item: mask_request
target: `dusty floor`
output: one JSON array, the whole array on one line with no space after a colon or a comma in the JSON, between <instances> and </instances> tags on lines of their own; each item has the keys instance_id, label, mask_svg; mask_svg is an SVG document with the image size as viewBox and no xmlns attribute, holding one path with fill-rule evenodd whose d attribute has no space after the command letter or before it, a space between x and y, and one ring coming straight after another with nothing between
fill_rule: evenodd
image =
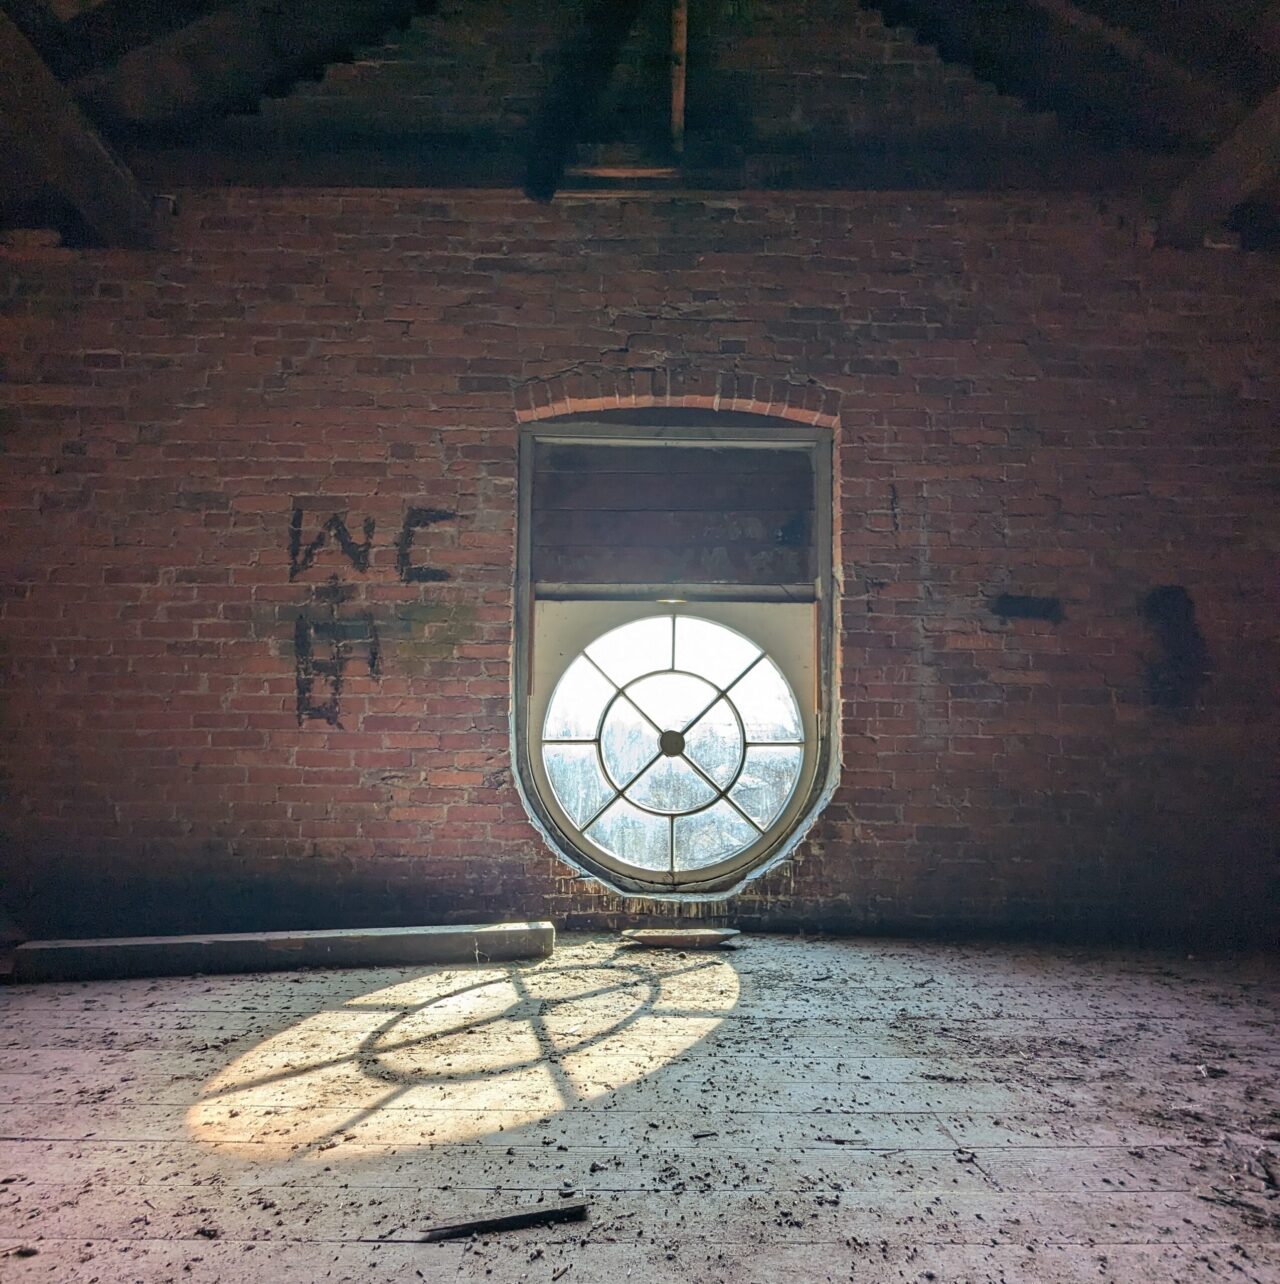
<instances>
[{"instance_id":1,"label":"dusty floor","mask_svg":"<svg viewBox=\"0 0 1280 1284\"><path fill-rule=\"evenodd\" d=\"M1132 954L895 942L749 938L739 951L684 956L624 949L612 938L568 936L545 962L452 969L385 969L42 986L0 991L0 1273L5 1281L396 1281L449 1279L559 1281L1125 1281L1280 1281L1280 966ZM432 1225L567 1198L589 1202L589 1221L438 1244L404 1242Z\"/></svg>"}]
</instances>

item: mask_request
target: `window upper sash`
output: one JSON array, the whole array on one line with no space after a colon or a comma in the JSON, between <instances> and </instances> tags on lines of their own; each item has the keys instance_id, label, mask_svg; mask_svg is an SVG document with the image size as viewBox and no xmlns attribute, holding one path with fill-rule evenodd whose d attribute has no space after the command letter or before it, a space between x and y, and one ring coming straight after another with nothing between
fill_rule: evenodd
<instances>
[{"instance_id":1,"label":"window upper sash","mask_svg":"<svg viewBox=\"0 0 1280 1284\"><path fill-rule=\"evenodd\" d=\"M550 440L534 443L529 546L531 579L538 585L597 585L812 586L817 573L813 457L809 450L696 443L567 443Z\"/></svg>"}]
</instances>

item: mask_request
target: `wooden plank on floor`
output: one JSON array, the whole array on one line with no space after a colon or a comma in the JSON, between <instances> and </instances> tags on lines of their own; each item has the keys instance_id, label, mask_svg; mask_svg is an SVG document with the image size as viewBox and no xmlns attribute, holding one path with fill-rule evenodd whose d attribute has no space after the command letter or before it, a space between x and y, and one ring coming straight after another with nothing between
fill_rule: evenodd
<instances>
[{"instance_id":1,"label":"wooden plank on floor","mask_svg":"<svg viewBox=\"0 0 1280 1284\"><path fill-rule=\"evenodd\" d=\"M16 981L26 982L261 971L315 967L349 968L400 963L426 965L548 957L554 948L554 925L544 921L479 925L431 926L338 930L27 941L18 946L14 956Z\"/></svg>"},{"instance_id":2,"label":"wooden plank on floor","mask_svg":"<svg viewBox=\"0 0 1280 1284\"><path fill-rule=\"evenodd\" d=\"M1107 1051L1107 1045L1135 1038L1175 1041L1197 1034L1212 1035L1212 1026L1190 1016L1045 1019L1037 1016L968 1018L945 1015L898 1015L887 1009L868 1010L856 1017L841 1016L824 1019L816 1031L814 1020L785 1015L769 1019L742 1014L726 1004L717 1009L706 1007L703 1014L715 1019L715 1031L705 1031L706 1042L729 1052L735 1046L806 1055L875 1055L859 1052L860 1042L923 1046L930 1051L949 1043L959 1046L1012 1041L1030 1054L1055 1043L1066 1056ZM54 1033L56 1047L72 1032L99 1030L122 1038L147 1031L149 1027L161 1034L173 1030L224 1036L262 1036L292 1023L267 1010L255 1012L185 1010L116 1012L107 1010L63 1011L55 1027L46 1012L13 1006L0 1037L0 1047L24 1046L42 1033ZM309 1027L320 1033L340 1033L367 1024L373 1007L350 1003L308 1017ZM684 1041L691 1013L654 1006L644 1014L647 1025L656 1036L669 1035ZM404 1008L420 1006L410 1003L384 1005L383 1012L388 1019ZM638 1002L615 1009L618 1015L633 1021ZM1267 1035L1260 1030L1248 1046L1266 1047ZM596 1008L601 1021L612 1014L602 1005ZM528 1009L515 1009L510 1015L523 1019Z\"/></svg>"},{"instance_id":3,"label":"wooden plank on floor","mask_svg":"<svg viewBox=\"0 0 1280 1284\"><path fill-rule=\"evenodd\" d=\"M1242 1086L1184 1074L1157 1095L1143 1081L1103 1078L1090 1082L1040 1080L1015 1074L1001 1081L980 1081L960 1074L942 1082L877 1083L861 1079L776 1081L758 1070L737 1075L720 1070L712 1084L695 1068L676 1072L659 1064L625 1066L608 1059L575 1058L558 1080L550 1077L541 1061L497 1075L469 1080L427 1062L385 1066L381 1076L370 1077L371 1057L354 1049L329 1061L284 1063L279 1070L255 1061L204 1082L145 1072L115 1083L100 1075L81 1085L39 1074L0 1074L0 1106L91 1107L158 1106L181 1109L196 1106L208 1113L219 1101L229 1109L307 1110L381 1099L388 1083L397 1083L398 1094L390 1110L516 1110L535 1113L565 1109L660 1113L683 1109L693 1100L702 1111L730 1114L819 1113L842 1117L873 1113L1023 1113L1100 1112L1121 1103L1140 1114L1158 1111L1219 1112L1233 1105ZM1258 1116L1280 1107L1280 1087L1260 1073L1249 1085L1251 1107Z\"/></svg>"},{"instance_id":4,"label":"wooden plank on floor","mask_svg":"<svg viewBox=\"0 0 1280 1284\"><path fill-rule=\"evenodd\" d=\"M622 1242L672 1237L763 1243L837 1242L855 1237L896 1246L1027 1242L1044 1243L1196 1244L1210 1242L1266 1243L1271 1235L1246 1220L1238 1209L1204 1201L1192 1193L1108 1192L1016 1194L992 1190L897 1192L710 1190L675 1183L656 1199L653 1191L585 1190L571 1174L558 1185L520 1192L429 1187L327 1191L264 1185L248 1190L226 1191L199 1186L55 1186L31 1188L6 1197L5 1216L22 1221L26 1235L157 1240L191 1239L209 1227L220 1238L250 1242L285 1237L337 1243L420 1235L429 1227L531 1209L567 1199L589 1202L593 1234Z\"/></svg>"},{"instance_id":5,"label":"wooden plank on floor","mask_svg":"<svg viewBox=\"0 0 1280 1284\"><path fill-rule=\"evenodd\" d=\"M289 1242L246 1243L195 1238L179 1242L97 1240L89 1237L44 1242L38 1256L5 1261L14 1283L121 1284L173 1279L208 1284L269 1279L275 1284L314 1284L319 1280L365 1284L400 1284L417 1278L475 1280L503 1284L535 1280L582 1284L630 1280L653 1284L762 1284L782 1278L800 1284L831 1284L835 1281L945 1281L949 1284L1122 1284L1220 1284L1224 1278L1244 1284L1274 1284L1280 1253L1272 1246L1207 1243L1195 1248L1167 1245L960 1245L898 1246L862 1239L784 1244L743 1244L721 1239L698 1243L678 1236L648 1244L595 1242L587 1231L571 1237L522 1232L485 1240L426 1245ZM0 1239L0 1253L26 1242Z\"/></svg>"},{"instance_id":6,"label":"wooden plank on floor","mask_svg":"<svg viewBox=\"0 0 1280 1284\"><path fill-rule=\"evenodd\" d=\"M778 1147L766 1153L732 1145L716 1137L630 1152L608 1144L576 1147L567 1161L557 1152L557 1161L573 1165L581 1190L668 1190L681 1182L696 1189L825 1190L839 1191L1002 1190L1011 1192L1108 1190L1186 1192L1212 1185L1228 1160L1220 1142L1139 1147L979 1147L969 1151L953 1146L885 1149ZM100 1184L125 1180L141 1186L222 1183L232 1188L277 1185L324 1189L431 1187L533 1191L545 1189L545 1146L523 1142L500 1148L464 1144L424 1148L393 1144L341 1144L340 1165L275 1157L267 1146L257 1158L243 1146L208 1145L195 1142L114 1142L92 1139L72 1142L0 1142L0 1171L13 1185Z\"/></svg>"}]
</instances>

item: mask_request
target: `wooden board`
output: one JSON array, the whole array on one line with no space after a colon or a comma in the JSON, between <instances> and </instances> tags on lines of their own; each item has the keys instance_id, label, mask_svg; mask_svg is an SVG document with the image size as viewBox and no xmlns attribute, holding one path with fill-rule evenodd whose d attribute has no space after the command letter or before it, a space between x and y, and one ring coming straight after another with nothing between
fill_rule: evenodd
<instances>
[{"instance_id":1,"label":"wooden board","mask_svg":"<svg viewBox=\"0 0 1280 1284\"><path fill-rule=\"evenodd\" d=\"M259 971L307 966L352 967L383 963L430 964L546 957L554 948L554 927L550 922L252 933L210 935L26 941L15 950L14 971L19 982Z\"/></svg>"},{"instance_id":2,"label":"wooden board","mask_svg":"<svg viewBox=\"0 0 1280 1284\"><path fill-rule=\"evenodd\" d=\"M152 245L157 235L149 197L140 189L128 169L109 148L66 87L57 80L24 35L6 14L0 11L0 148L7 167L5 191L0 194L0 206L8 205L10 183L26 183L29 193L36 196L45 185L73 206L90 233L104 244L140 248Z\"/></svg>"},{"instance_id":3,"label":"wooden board","mask_svg":"<svg viewBox=\"0 0 1280 1284\"><path fill-rule=\"evenodd\" d=\"M540 443L535 451L532 510L532 569L534 580L546 583L674 583L806 584L815 577L813 463L803 450L698 446L599 446Z\"/></svg>"}]
</instances>

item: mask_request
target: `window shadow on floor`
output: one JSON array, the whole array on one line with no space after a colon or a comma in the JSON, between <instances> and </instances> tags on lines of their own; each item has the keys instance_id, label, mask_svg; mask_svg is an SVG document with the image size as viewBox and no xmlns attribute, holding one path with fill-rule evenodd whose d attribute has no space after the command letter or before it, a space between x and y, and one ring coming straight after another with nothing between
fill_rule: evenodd
<instances>
[{"instance_id":1,"label":"window shadow on floor","mask_svg":"<svg viewBox=\"0 0 1280 1284\"><path fill-rule=\"evenodd\" d=\"M513 1136L567 1114L629 1109L624 1096L663 1073L720 1024L738 1002L739 984L731 953L699 955L650 954L623 947L582 958L429 970L334 1001L243 1050L207 1083L186 1117L193 1138L255 1160L312 1159L323 1153L331 1164L339 1147L352 1160L366 1147L446 1145ZM639 1094L656 1108L671 1104L672 1095L651 1087ZM281 997L287 1000L289 981L280 978Z\"/></svg>"}]
</instances>

